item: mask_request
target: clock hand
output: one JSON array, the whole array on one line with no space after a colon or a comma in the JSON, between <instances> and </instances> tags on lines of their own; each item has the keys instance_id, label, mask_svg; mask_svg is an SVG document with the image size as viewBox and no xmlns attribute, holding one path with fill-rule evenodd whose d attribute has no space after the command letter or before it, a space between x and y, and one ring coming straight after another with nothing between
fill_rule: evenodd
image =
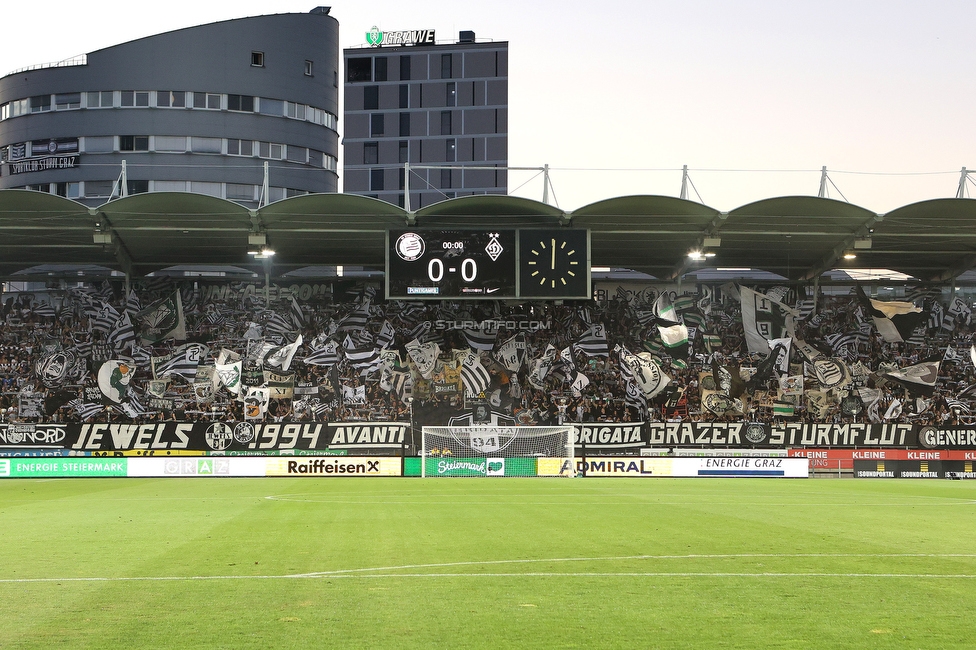
<instances>
[{"instance_id":1,"label":"clock hand","mask_svg":"<svg viewBox=\"0 0 976 650\"><path fill-rule=\"evenodd\" d=\"M553 238L551 241L551 269L554 270L555 268L556 246L556 240Z\"/></svg>"}]
</instances>

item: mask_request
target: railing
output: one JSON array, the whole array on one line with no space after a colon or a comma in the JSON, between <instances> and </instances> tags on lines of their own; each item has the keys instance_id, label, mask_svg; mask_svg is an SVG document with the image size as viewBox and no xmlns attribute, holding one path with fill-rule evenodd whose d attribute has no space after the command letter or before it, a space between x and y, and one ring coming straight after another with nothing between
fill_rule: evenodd
<instances>
[{"instance_id":1,"label":"railing","mask_svg":"<svg viewBox=\"0 0 976 650\"><path fill-rule=\"evenodd\" d=\"M61 67L76 66L87 65L87 54L82 54L70 58L55 62L37 64L18 69L10 72L7 76L24 72L42 69Z\"/></svg>"}]
</instances>

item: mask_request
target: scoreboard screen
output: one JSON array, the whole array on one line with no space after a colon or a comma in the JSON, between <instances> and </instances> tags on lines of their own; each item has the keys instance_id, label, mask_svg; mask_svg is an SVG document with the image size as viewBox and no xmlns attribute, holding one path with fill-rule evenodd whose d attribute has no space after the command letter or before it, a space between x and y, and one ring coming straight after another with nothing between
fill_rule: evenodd
<instances>
[{"instance_id":1,"label":"scoreboard screen","mask_svg":"<svg viewBox=\"0 0 976 650\"><path fill-rule=\"evenodd\" d=\"M508 299L517 297L516 270L516 231L497 229L466 229L444 230L403 229L388 231L386 275L386 295L392 299Z\"/></svg>"}]
</instances>

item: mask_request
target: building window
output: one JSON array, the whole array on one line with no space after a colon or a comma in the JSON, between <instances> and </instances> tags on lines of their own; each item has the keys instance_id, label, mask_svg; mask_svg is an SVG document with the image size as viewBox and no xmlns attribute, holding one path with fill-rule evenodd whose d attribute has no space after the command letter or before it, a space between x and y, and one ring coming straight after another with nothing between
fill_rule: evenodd
<instances>
[{"instance_id":1,"label":"building window","mask_svg":"<svg viewBox=\"0 0 976 650\"><path fill-rule=\"evenodd\" d=\"M411 59L409 55L401 55L400 58L400 80L411 80Z\"/></svg>"},{"instance_id":2,"label":"building window","mask_svg":"<svg viewBox=\"0 0 976 650\"><path fill-rule=\"evenodd\" d=\"M452 187L452 174L450 169L441 169L441 189L448 189Z\"/></svg>"},{"instance_id":3,"label":"building window","mask_svg":"<svg viewBox=\"0 0 976 650\"><path fill-rule=\"evenodd\" d=\"M384 171L381 167L380 169L370 169L370 191L380 191L384 190Z\"/></svg>"},{"instance_id":4,"label":"building window","mask_svg":"<svg viewBox=\"0 0 976 650\"><path fill-rule=\"evenodd\" d=\"M206 153L217 154L222 153L222 139L220 138L193 136L191 139L191 148L194 153Z\"/></svg>"},{"instance_id":5,"label":"building window","mask_svg":"<svg viewBox=\"0 0 976 650\"><path fill-rule=\"evenodd\" d=\"M154 136L154 150L158 152L170 152L181 153L186 152L187 149L185 136Z\"/></svg>"},{"instance_id":6,"label":"building window","mask_svg":"<svg viewBox=\"0 0 976 650\"><path fill-rule=\"evenodd\" d=\"M304 60L304 76L313 76L313 60Z\"/></svg>"},{"instance_id":7,"label":"building window","mask_svg":"<svg viewBox=\"0 0 976 650\"><path fill-rule=\"evenodd\" d=\"M363 164L368 165L373 165L378 164L378 142L368 142L364 143L363 158Z\"/></svg>"},{"instance_id":8,"label":"building window","mask_svg":"<svg viewBox=\"0 0 976 650\"><path fill-rule=\"evenodd\" d=\"M457 90L455 82L448 82L446 89L446 106L452 107L457 105Z\"/></svg>"},{"instance_id":9,"label":"building window","mask_svg":"<svg viewBox=\"0 0 976 650\"><path fill-rule=\"evenodd\" d=\"M165 107L184 108L186 105L186 93L183 91L156 91L156 107Z\"/></svg>"},{"instance_id":10,"label":"building window","mask_svg":"<svg viewBox=\"0 0 976 650\"><path fill-rule=\"evenodd\" d=\"M88 136L82 139L83 143L83 151L86 153L110 153L114 151L114 136Z\"/></svg>"},{"instance_id":11,"label":"building window","mask_svg":"<svg viewBox=\"0 0 976 650\"><path fill-rule=\"evenodd\" d=\"M371 136L380 136L384 135L384 114L380 113L371 114L370 119L371 131L370 129Z\"/></svg>"},{"instance_id":12,"label":"building window","mask_svg":"<svg viewBox=\"0 0 976 650\"><path fill-rule=\"evenodd\" d=\"M227 151L228 155L253 156L253 141L249 140L229 139L227 142Z\"/></svg>"},{"instance_id":13,"label":"building window","mask_svg":"<svg viewBox=\"0 0 976 650\"><path fill-rule=\"evenodd\" d=\"M399 137L408 137L410 134L410 113L403 112L399 114Z\"/></svg>"},{"instance_id":14,"label":"building window","mask_svg":"<svg viewBox=\"0 0 976 650\"><path fill-rule=\"evenodd\" d=\"M405 190L405 182L406 172L405 168L398 168L398 190Z\"/></svg>"},{"instance_id":15,"label":"building window","mask_svg":"<svg viewBox=\"0 0 976 650\"><path fill-rule=\"evenodd\" d=\"M245 201L254 201L255 191L255 185L228 183L226 185L226 197L228 200Z\"/></svg>"},{"instance_id":16,"label":"building window","mask_svg":"<svg viewBox=\"0 0 976 650\"><path fill-rule=\"evenodd\" d=\"M125 152L138 151L149 151L149 136L125 135L123 136L119 136L119 151Z\"/></svg>"},{"instance_id":17,"label":"building window","mask_svg":"<svg viewBox=\"0 0 976 650\"><path fill-rule=\"evenodd\" d=\"M259 142L259 157L280 160L283 158L283 145L274 143L264 142Z\"/></svg>"},{"instance_id":18,"label":"building window","mask_svg":"<svg viewBox=\"0 0 976 650\"><path fill-rule=\"evenodd\" d=\"M409 108L409 86L406 84L401 84L399 87L399 108Z\"/></svg>"},{"instance_id":19,"label":"building window","mask_svg":"<svg viewBox=\"0 0 976 650\"><path fill-rule=\"evenodd\" d=\"M259 112L268 115L280 116L284 115L284 101L261 97L259 103Z\"/></svg>"},{"instance_id":20,"label":"building window","mask_svg":"<svg viewBox=\"0 0 976 650\"><path fill-rule=\"evenodd\" d=\"M126 185L128 194L130 195L143 193L147 193L149 190L149 180L128 180Z\"/></svg>"},{"instance_id":21,"label":"building window","mask_svg":"<svg viewBox=\"0 0 976 650\"><path fill-rule=\"evenodd\" d=\"M452 135L452 111L441 111L441 135Z\"/></svg>"},{"instance_id":22,"label":"building window","mask_svg":"<svg viewBox=\"0 0 976 650\"><path fill-rule=\"evenodd\" d=\"M250 65L253 67L264 67L264 52L258 51L251 51L251 60Z\"/></svg>"},{"instance_id":23,"label":"building window","mask_svg":"<svg viewBox=\"0 0 976 650\"><path fill-rule=\"evenodd\" d=\"M114 187L114 182L110 180L105 180L101 181L84 181L84 196L89 198L96 197L108 197L112 194Z\"/></svg>"},{"instance_id":24,"label":"building window","mask_svg":"<svg viewBox=\"0 0 976 650\"><path fill-rule=\"evenodd\" d=\"M404 163L408 162L408 154L409 150L408 145L408 141L399 141L399 162Z\"/></svg>"},{"instance_id":25,"label":"building window","mask_svg":"<svg viewBox=\"0 0 976 650\"><path fill-rule=\"evenodd\" d=\"M380 82L381 81L387 81L388 59L385 57L376 57L374 60L374 81Z\"/></svg>"},{"instance_id":26,"label":"building window","mask_svg":"<svg viewBox=\"0 0 976 650\"><path fill-rule=\"evenodd\" d=\"M113 91L87 92L87 108L109 108L113 106L113 101L114 95Z\"/></svg>"},{"instance_id":27,"label":"building window","mask_svg":"<svg viewBox=\"0 0 976 650\"><path fill-rule=\"evenodd\" d=\"M221 94L198 92L193 92L193 108L200 109L220 110L221 106Z\"/></svg>"},{"instance_id":28,"label":"building window","mask_svg":"<svg viewBox=\"0 0 976 650\"><path fill-rule=\"evenodd\" d=\"M227 108L229 111L254 112L254 97L233 94L229 94Z\"/></svg>"},{"instance_id":29,"label":"building window","mask_svg":"<svg viewBox=\"0 0 976 650\"><path fill-rule=\"evenodd\" d=\"M287 161L303 164L308 164L308 148L292 145L287 145L285 153L285 157Z\"/></svg>"},{"instance_id":30,"label":"building window","mask_svg":"<svg viewBox=\"0 0 976 650\"><path fill-rule=\"evenodd\" d=\"M367 57L365 58L351 58L347 60L347 82L353 83L358 82L367 82L372 81L372 59Z\"/></svg>"},{"instance_id":31,"label":"building window","mask_svg":"<svg viewBox=\"0 0 976 650\"><path fill-rule=\"evenodd\" d=\"M56 110L61 110L80 109L81 93L64 93L55 95L55 104Z\"/></svg>"},{"instance_id":32,"label":"building window","mask_svg":"<svg viewBox=\"0 0 976 650\"><path fill-rule=\"evenodd\" d=\"M442 54L441 59L441 79L447 79L452 78L452 54Z\"/></svg>"},{"instance_id":33,"label":"building window","mask_svg":"<svg viewBox=\"0 0 976 650\"><path fill-rule=\"evenodd\" d=\"M126 107L149 107L149 91L121 91L120 95L121 101L121 106Z\"/></svg>"},{"instance_id":34,"label":"building window","mask_svg":"<svg viewBox=\"0 0 976 650\"><path fill-rule=\"evenodd\" d=\"M451 138L446 140L446 161L451 162L456 162L456 139Z\"/></svg>"},{"instance_id":35,"label":"building window","mask_svg":"<svg viewBox=\"0 0 976 650\"><path fill-rule=\"evenodd\" d=\"M378 86L366 86L364 89L364 110L378 110Z\"/></svg>"},{"instance_id":36,"label":"building window","mask_svg":"<svg viewBox=\"0 0 976 650\"><path fill-rule=\"evenodd\" d=\"M38 96L30 97L30 112L33 113L50 111L52 106L51 101L51 95L42 95Z\"/></svg>"}]
</instances>

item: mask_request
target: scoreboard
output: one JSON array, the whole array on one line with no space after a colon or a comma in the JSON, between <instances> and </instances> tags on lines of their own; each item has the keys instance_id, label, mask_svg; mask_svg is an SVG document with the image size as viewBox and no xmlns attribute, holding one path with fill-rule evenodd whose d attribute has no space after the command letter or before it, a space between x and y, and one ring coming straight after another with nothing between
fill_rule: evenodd
<instances>
[{"instance_id":1,"label":"scoreboard","mask_svg":"<svg viewBox=\"0 0 976 650\"><path fill-rule=\"evenodd\" d=\"M591 297L589 232L584 229L502 229L482 228L478 229L395 229L387 232L386 294L389 299L510 299L524 298L561 299L587 299Z\"/></svg>"}]
</instances>

